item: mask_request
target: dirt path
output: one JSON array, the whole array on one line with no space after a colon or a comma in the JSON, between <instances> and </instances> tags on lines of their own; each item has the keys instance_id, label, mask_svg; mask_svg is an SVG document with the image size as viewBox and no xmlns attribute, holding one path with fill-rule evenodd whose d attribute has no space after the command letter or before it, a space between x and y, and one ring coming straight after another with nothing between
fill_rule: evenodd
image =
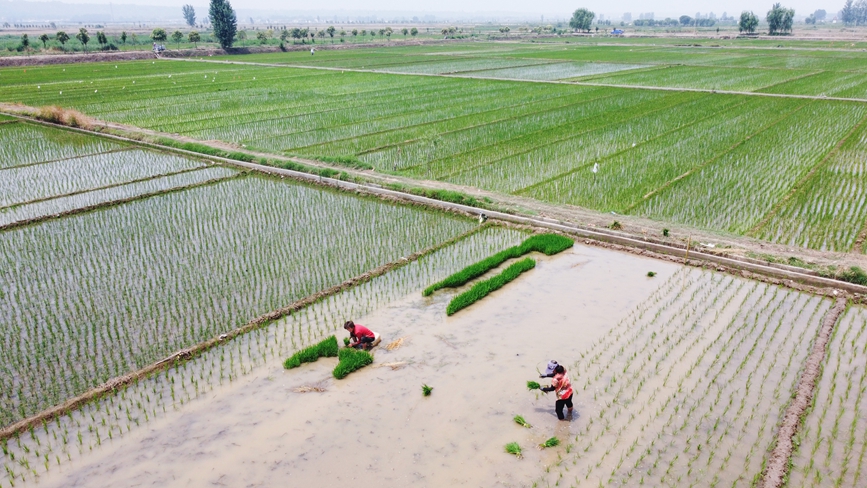
<instances>
[{"instance_id":1,"label":"dirt path","mask_svg":"<svg viewBox=\"0 0 867 488\"><path fill-rule=\"evenodd\" d=\"M835 325L847 306L847 301L846 297L839 297L835 306L825 317L812 351L806 363L796 391L796 395L787 409L783 418L774 448L771 453L760 484L760 488L780 488L786 479L793 450L793 439L802 424L802 419L811 403L817 382L821 375L821 365L825 357L827 345Z\"/></svg>"}]
</instances>

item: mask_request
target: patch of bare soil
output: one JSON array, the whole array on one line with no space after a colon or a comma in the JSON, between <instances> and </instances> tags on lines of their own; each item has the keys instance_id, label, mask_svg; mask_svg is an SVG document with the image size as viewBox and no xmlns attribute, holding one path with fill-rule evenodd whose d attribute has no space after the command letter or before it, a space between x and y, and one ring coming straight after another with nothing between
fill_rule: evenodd
<instances>
[{"instance_id":1,"label":"patch of bare soil","mask_svg":"<svg viewBox=\"0 0 867 488\"><path fill-rule=\"evenodd\" d=\"M789 463L793 450L793 439L800 427L804 416L811 403L816 384L821 375L821 365L825 357L827 345L834 327L839 318L846 309L847 301L845 297L837 298L837 304L826 316L811 353L807 361L796 391L796 395L787 409L780 428L774 448L771 454L760 486L764 488L778 488L782 486L789 468Z\"/></svg>"}]
</instances>

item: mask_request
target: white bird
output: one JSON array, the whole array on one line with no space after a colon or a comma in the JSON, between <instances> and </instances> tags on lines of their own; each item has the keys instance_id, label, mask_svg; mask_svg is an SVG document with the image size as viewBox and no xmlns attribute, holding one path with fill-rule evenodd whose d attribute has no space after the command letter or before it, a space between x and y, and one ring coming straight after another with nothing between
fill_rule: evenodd
<instances>
[{"instance_id":1,"label":"white bird","mask_svg":"<svg viewBox=\"0 0 867 488\"><path fill-rule=\"evenodd\" d=\"M599 167L598 163L595 163L593 169L592 167L592 171L594 174L598 173Z\"/></svg>"}]
</instances>

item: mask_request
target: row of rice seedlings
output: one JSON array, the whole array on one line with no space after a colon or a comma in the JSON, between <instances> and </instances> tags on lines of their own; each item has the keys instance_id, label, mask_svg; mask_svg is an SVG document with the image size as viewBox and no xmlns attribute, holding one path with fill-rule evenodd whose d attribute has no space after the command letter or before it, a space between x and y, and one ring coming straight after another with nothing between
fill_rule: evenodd
<instances>
[{"instance_id":1,"label":"row of rice seedlings","mask_svg":"<svg viewBox=\"0 0 867 488\"><path fill-rule=\"evenodd\" d=\"M792 187L797 180L818 163L867 112L864 107L842 102L818 103L814 102L761 133L693 174L647 200L634 209L633 213L690 225L742 233L754 226Z\"/></svg>"},{"instance_id":2,"label":"row of rice seedlings","mask_svg":"<svg viewBox=\"0 0 867 488\"><path fill-rule=\"evenodd\" d=\"M513 157L521 161L530 153L552 145L565 144L572 140L590 136L603 137L610 128L614 128L626 121L649 116L667 108L671 108L698 97L693 94L641 92L623 93L603 91L590 93L591 99L517 119L514 123L499 124L473 129L468 135L462 132L453 134L438 143L430 157L423 153L413 157L412 152L405 155L413 163L405 168L407 176L432 176L443 177L452 176ZM416 147L416 151L429 151L421 140L422 147Z\"/></svg>"},{"instance_id":3,"label":"row of rice seedlings","mask_svg":"<svg viewBox=\"0 0 867 488\"><path fill-rule=\"evenodd\" d=\"M831 251L848 252L852 248L862 224L867 220L867 129L862 129L847 140L837 153L777 212L764 227L754 234L764 239L792 246L799 246Z\"/></svg>"},{"instance_id":4,"label":"row of rice seedlings","mask_svg":"<svg viewBox=\"0 0 867 488\"><path fill-rule=\"evenodd\" d=\"M592 405L581 413L586 422L575 441L580 457L566 458L562 464L580 466L576 482L674 485L749 482L761 469L762 456L772 440L773 429L795 383L800 361L807 353L819 320L829 306L829 301L730 277L694 271L673 277L606 336L604 344L592 345L571 370L576 381L576 401ZM735 443L748 444L750 449L731 449ZM705 435L704 439L694 440L697 434Z\"/></svg>"},{"instance_id":5,"label":"row of rice seedlings","mask_svg":"<svg viewBox=\"0 0 867 488\"><path fill-rule=\"evenodd\" d=\"M442 214L251 176L134 202L115 207L0 233L0 250L18 265L0 269L0 281L6 284L0 297L0 321L10 324L1 334L0 423L6 424L75 395L110 378L162 358L172 352L234 328L256 316L339 283L372 268L466 232L477 224Z\"/></svg>"},{"instance_id":6,"label":"row of rice seedlings","mask_svg":"<svg viewBox=\"0 0 867 488\"><path fill-rule=\"evenodd\" d=\"M794 110L805 102L784 99L772 100L753 98L732 98L741 101L739 105L730 106L736 115L723 117L712 116L653 140L599 161L598 171L594 173L588 168L584 168L530 189L525 193L540 199L599 209L613 210L624 213L631 207L677 178L728 151L735 145L754 135L780 114ZM513 189L505 183L499 185L504 189ZM512 178L519 183L527 178ZM516 168L509 173L521 171Z\"/></svg>"},{"instance_id":7,"label":"row of rice seedlings","mask_svg":"<svg viewBox=\"0 0 867 488\"><path fill-rule=\"evenodd\" d=\"M601 83L623 85L706 89L711 90L750 91L756 90L815 72L814 70L741 70L726 68L719 68L680 66L672 66L664 69L631 73L619 73L615 76L592 79L594 83Z\"/></svg>"},{"instance_id":8,"label":"row of rice seedlings","mask_svg":"<svg viewBox=\"0 0 867 488\"><path fill-rule=\"evenodd\" d=\"M513 87L506 96L496 98L472 113L445 117L436 121L409 125L400 129L366 134L355 139L332 141L307 150L293 149L297 153L314 152L329 154L358 154L368 162L382 169L399 170L434 159L443 154L454 153L456 142L466 149L488 144L493 139L500 139L493 132L505 135L526 132L534 124L547 124L553 127L559 122L552 117L553 113L567 114L571 112L561 112L571 106L589 103L595 99L614 96L611 90L597 88L551 85L541 87L523 86Z\"/></svg>"},{"instance_id":9,"label":"row of rice seedlings","mask_svg":"<svg viewBox=\"0 0 867 488\"><path fill-rule=\"evenodd\" d=\"M823 95L836 97L840 93L861 85L864 83L863 73L851 72L823 71L807 77L798 78L788 82L769 87L759 91L771 93L808 95L817 96Z\"/></svg>"},{"instance_id":10,"label":"row of rice seedlings","mask_svg":"<svg viewBox=\"0 0 867 488\"><path fill-rule=\"evenodd\" d=\"M20 222L66 213L76 210L143 196L156 194L180 188L213 182L238 175L237 171L229 168L218 166L211 166L200 169L148 179L143 181L132 183L65 196L55 197L48 200L27 204L20 205L0 210L0 228Z\"/></svg>"},{"instance_id":11,"label":"row of rice seedlings","mask_svg":"<svg viewBox=\"0 0 867 488\"><path fill-rule=\"evenodd\" d=\"M867 353L867 311L860 307L851 307L836 326L828 347L820 381L814 394L813 403L795 440L796 451L793 455L788 486L816 487L823 486L855 487L864 485L865 454L867 450L867 424L864 420L864 401L867 394L867 377L864 358Z\"/></svg>"},{"instance_id":12,"label":"row of rice seedlings","mask_svg":"<svg viewBox=\"0 0 867 488\"><path fill-rule=\"evenodd\" d=\"M42 164L0 170L0 208L91 190L188 170L205 166L202 162L169 154L137 149L85 156Z\"/></svg>"},{"instance_id":13,"label":"row of rice seedlings","mask_svg":"<svg viewBox=\"0 0 867 488\"><path fill-rule=\"evenodd\" d=\"M461 184L477 185L497 191L518 193L531 191L535 185L585 168L589 174L594 162L601 161L607 157L632 150L636 147L707 118L706 110L698 111L701 96L693 93L675 93L656 104L643 104L644 110L626 111L585 124L576 131L566 131L553 138L541 137L522 148L486 161L477 161L461 169L451 168L446 180ZM725 97L712 111L720 110L743 102L739 97ZM500 172L505 176L499 182L494 181L490 174Z\"/></svg>"},{"instance_id":14,"label":"row of rice seedlings","mask_svg":"<svg viewBox=\"0 0 867 488\"><path fill-rule=\"evenodd\" d=\"M118 437L125 435L152 419L180 411L186 405L223 384L227 384L256 369L280 361L291 352L320 340L338 330L347 317L363 316L394 300L415 292L427 283L453 272L456 268L521 241L525 234L517 231L493 227L482 231L411 263L338 294L330 296L306 308L203 353L191 361L183 362L150 378L143 379L99 400L3 443L3 461L7 468L5 473L0 472L1 486L35 479L57 466L83 456Z\"/></svg>"},{"instance_id":15,"label":"row of rice seedlings","mask_svg":"<svg viewBox=\"0 0 867 488\"><path fill-rule=\"evenodd\" d=\"M117 150L125 147L120 144L100 138L19 122L0 125L0 170L28 164L72 158Z\"/></svg>"}]
</instances>

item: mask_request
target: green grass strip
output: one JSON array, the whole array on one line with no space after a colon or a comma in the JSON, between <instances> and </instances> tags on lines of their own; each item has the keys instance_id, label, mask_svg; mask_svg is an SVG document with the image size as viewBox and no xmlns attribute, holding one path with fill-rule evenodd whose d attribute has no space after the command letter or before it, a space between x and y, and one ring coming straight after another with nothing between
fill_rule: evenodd
<instances>
[{"instance_id":1,"label":"green grass strip","mask_svg":"<svg viewBox=\"0 0 867 488\"><path fill-rule=\"evenodd\" d=\"M518 277L522 273L534 268L536 263L532 258L526 258L511 265L498 275L475 284L471 289L453 298L449 304L446 311L447 315L452 315L458 311L480 300L492 292L501 288Z\"/></svg>"},{"instance_id":2,"label":"green grass strip","mask_svg":"<svg viewBox=\"0 0 867 488\"><path fill-rule=\"evenodd\" d=\"M541 252L549 256L563 251L572 247L575 243L572 239L556 234L538 234L527 239L519 245L507 249L471 265L439 282L428 287L422 292L423 296L429 296L436 291L443 288L459 287L499 266L507 260L520 257L532 251Z\"/></svg>"},{"instance_id":3,"label":"green grass strip","mask_svg":"<svg viewBox=\"0 0 867 488\"><path fill-rule=\"evenodd\" d=\"M351 348L343 348L338 352L339 362L333 371L333 376L337 379L342 379L351 373L373 362L373 357L368 351L358 350Z\"/></svg>"},{"instance_id":4,"label":"green grass strip","mask_svg":"<svg viewBox=\"0 0 867 488\"><path fill-rule=\"evenodd\" d=\"M284 362L284 368L289 369L299 367L302 363L313 362L317 361L319 357L333 357L338 356L338 343L336 337L332 335L324 340L316 344L303 349L294 354Z\"/></svg>"}]
</instances>

